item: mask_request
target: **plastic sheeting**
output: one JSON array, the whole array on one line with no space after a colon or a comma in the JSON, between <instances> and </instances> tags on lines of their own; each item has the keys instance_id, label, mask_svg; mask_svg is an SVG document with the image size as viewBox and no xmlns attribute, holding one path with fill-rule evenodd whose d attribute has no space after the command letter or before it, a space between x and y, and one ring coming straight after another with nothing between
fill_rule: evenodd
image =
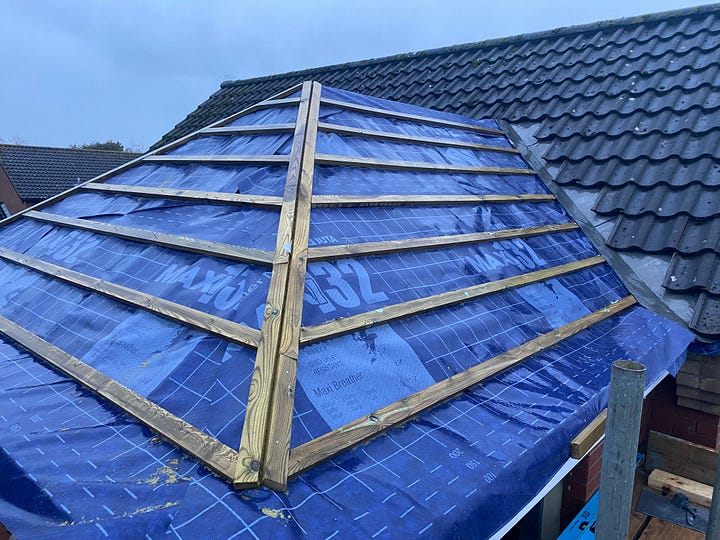
<instances>
[{"instance_id":1,"label":"plastic sheeting","mask_svg":"<svg viewBox=\"0 0 720 540\"><path fill-rule=\"evenodd\" d=\"M606 406L611 362L626 357L646 364L649 385L684 354L693 334L640 307L633 307L580 333L358 447L342 453L293 479L284 494L264 489L236 491L179 450L7 340L0 338L0 478L0 519L20 538L158 538L395 537L486 538L501 528L542 489L569 457L569 441ZM627 296L627 291L607 263L570 274L309 345L300 350L292 436L293 447ZM0 262L0 314L22 325L234 448L239 444L255 351L8 263ZM402 302L591 257L597 252L579 230L525 238L308 264L303 324L312 325ZM21 219L0 230L1 246L259 328L270 276L267 269ZM571 221L558 202L312 209L309 245L316 246L489 231ZM50 206L48 212L263 249L275 248L278 211L81 192ZM425 173L318 166L315 175L315 194L387 194L548 193L537 177ZM286 177L283 167L140 164L110 179L111 183L281 195ZM321 152L422 161L525 166L518 157L329 136L321 138ZM321 120L355 121L362 127L507 144L503 139L322 106ZM202 138L189 153L248 153L284 145L287 141L238 136ZM479 122L325 88L323 97L496 128L493 121ZM263 109L234 121L238 124L294 122L295 108Z\"/></svg>"}]
</instances>

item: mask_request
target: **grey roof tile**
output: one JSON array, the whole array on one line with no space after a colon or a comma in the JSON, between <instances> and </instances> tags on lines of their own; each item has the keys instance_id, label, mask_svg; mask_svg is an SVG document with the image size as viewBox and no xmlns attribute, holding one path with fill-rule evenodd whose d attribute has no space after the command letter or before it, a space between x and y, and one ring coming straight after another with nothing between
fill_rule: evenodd
<instances>
[{"instance_id":1,"label":"grey roof tile","mask_svg":"<svg viewBox=\"0 0 720 540\"><path fill-rule=\"evenodd\" d=\"M603 188L595 210L617 221L607 244L619 250L634 250L641 253L675 253L682 257L707 253L685 268L700 283L708 282L703 276L720 261L717 236L720 229L718 194L720 176L720 4L673 12L608 22L320 68L241 81L229 81L157 143L165 143L300 82L313 79L332 86L478 118L493 117L527 126L531 123L561 186ZM697 331L720 336L720 328L708 322L707 315L719 306L716 286L693 286L693 299L701 292L692 324ZM663 283L670 290L683 291L668 280Z\"/></svg>"},{"instance_id":2,"label":"grey roof tile","mask_svg":"<svg viewBox=\"0 0 720 540\"><path fill-rule=\"evenodd\" d=\"M0 164L21 198L27 202L36 202L50 197L117 167L138 156L137 153L79 149L0 144Z\"/></svg>"}]
</instances>

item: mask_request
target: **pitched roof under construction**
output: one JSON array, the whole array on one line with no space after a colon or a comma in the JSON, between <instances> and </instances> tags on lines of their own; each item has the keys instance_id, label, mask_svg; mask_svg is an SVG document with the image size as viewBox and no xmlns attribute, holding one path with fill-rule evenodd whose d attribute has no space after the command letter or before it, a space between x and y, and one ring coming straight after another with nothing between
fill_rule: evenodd
<instances>
[{"instance_id":1,"label":"pitched roof under construction","mask_svg":"<svg viewBox=\"0 0 720 540\"><path fill-rule=\"evenodd\" d=\"M0 488L0 516L15 533L88 537L119 528L154 536L272 536L312 532L317 536L425 533L441 536L461 531L483 538L502 530L569 461L569 441L605 407L610 363L621 357L646 363L649 386L677 363L693 335L637 305L613 271L493 121L477 121L305 83L176 142L10 220L0 230L0 395L4 417L0 471L11 479L12 495Z\"/></svg>"}]
</instances>

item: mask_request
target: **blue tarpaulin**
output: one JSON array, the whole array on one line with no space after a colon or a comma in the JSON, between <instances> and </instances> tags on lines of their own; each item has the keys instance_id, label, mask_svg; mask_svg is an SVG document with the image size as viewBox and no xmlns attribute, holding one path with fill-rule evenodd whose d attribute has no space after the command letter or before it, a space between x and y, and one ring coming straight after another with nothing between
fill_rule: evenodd
<instances>
[{"instance_id":1,"label":"blue tarpaulin","mask_svg":"<svg viewBox=\"0 0 720 540\"><path fill-rule=\"evenodd\" d=\"M649 385L683 357L693 334L636 305L581 332L355 448L343 452L292 479L284 493L263 488L240 491L118 409L0 335L0 520L19 538L278 538L394 538L404 535L438 538L486 538L500 529L540 491L569 458L569 441L606 407L611 362L628 358L646 364ZM607 306L630 294L606 263L301 347L292 428L293 448L492 357ZM256 350L0 259L0 314L237 450L239 446ZM534 236L308 263L302 324L310 326L388 306L593 257L598 252L578 228ZM270 267L229 260L23 218L0 227L0 246L260 330L272 273ZM572 219L555 200L541 202L317 207L311 210L308 243L310 247L444 236L571 223ZM80 191L41 209L46 213L271 251L277 242L278 209ZM423 172L320 164L315 167L314 195L466 195L550 193L536 175ZM111 184L283 196L286 166L191 163L141 163L105 180ZM429 163L510 168L527 168L519 154L399 142L321 132L317 141L317 153ZM510 147L506 137L364 113L332 103L320 106L319 121L374 130ZM173 150L173 155L289 154L292 134L252 136L239 134L197 138ZM477 121L323 87L323 98L496 129L492 120ZM230 122L232 126L295 122L297 106L258 110Z\"/></svg>"}]
</instances>

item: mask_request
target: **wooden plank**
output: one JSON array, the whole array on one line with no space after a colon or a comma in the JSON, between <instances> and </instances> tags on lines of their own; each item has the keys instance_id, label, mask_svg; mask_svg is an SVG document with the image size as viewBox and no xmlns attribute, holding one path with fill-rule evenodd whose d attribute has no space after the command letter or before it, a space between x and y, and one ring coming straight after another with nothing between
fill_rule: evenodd
<instances>
[{"instance_id":1,"label":"wooden plank","mask_svg":"<svg viewBox=\"0 0 720 540\"><path fill-rule=\"evenodd\" d=\"M97 278L0 247L0 258L83 288L175 321L213 334L240 344L256 348L260 338L260 332L254 328L218 317L213 316L198 310L104 280Z\"/></svg>"},{"instance_id":2,"label":"wooden plank","mask_svg":"<svg viewBox=\"0 0 720 540\"><path fill-rule=\"evenodd\" d=\"M573 459L582 459L604 435L607 416L607 409L604 409L601 413L576 436L570 443L570 454Z\"/></svg>"},{"instance_id":3,"label":"wooden plank","mask_svg":"<svg viewBox=\"0 0 720 540\"><path fill-rule=\"evenodd\" d=\"M511 194L509 195L374 195L314 195L312 201L312 207L367 206L393 206L438 205L490 204L503 203L534 202L544 202L556 200L553 194Z\"/></svg>"},{"instance_id":4,"label":"wooden plank","mask_svg":"<svg viewBox=\"0 0 720 540\"><path fill-rule=\"evenodd\" d=\"M36 220L61 226L84 230L139 242L148 243L163 247L249 263L268 265L272 263L272 254L266 251L227 244L195 239L186 237L103 223L98 221L74 218L43 212L31 211L25 215Z\"/></svg>"},{"instance_id":5,"label":"wooden plank","mask_svg":"<svg viewBox=\"0 0 720 540\"><path fill-rule=\"evenodd\" d=\"M336 319L323 324L303 328L301 342L307 344L381 324L417 315L433 310L477 299L482 297L529 284L535 283L594 266L606 262L603 257L597 256L566 264L465 288L388 306L351 316Z\"/></svg>"},{"instance_id":6,"label":"wooden plank","mask_svg":"<svg viewBox=\"0 0 720 540\"><path fill-rule=\"evenodd\" d=\"M83 186L83 190L95 191L104 193L121 194L142 197L149 197L194 202L219 203L233 205L243 205L270 208L279 208L282 204L282 197L241 194L232 193L199 191L195 190L166 188L146 186L136 186L102 183L94 183Z\"/></svg>"},{"instance_id":7,"label":"wooden plank","mask_svg":"<svg viewBox=\"0 0 720 540\"><path fill-rule=\"evenodd\" d=\"M331 458L341 452L364 442L387 429L405 422L424 411L445 401L490 377L520 363L534 354L553 346L601 321L605 320L634 305L636 301L631 295L599 310L550 332L541 335L521 345L448 378L322 436L293 449L290 455L290 475L294 476L323 461Z\"/></svg>"},{"instance_id":8,"label":"wooden plank","mask_svg":"<svg viewBox=\"0 0 720 540\"><path fill-rule=\"evenodd\" d=\"M283 320L280 338L278 368L273 393L273 411L269 421L267 451L263 481L264 485L277 490L285 490L287 485L291 430L296 380L296 374L304 300L305 284L315 153L320 102L321 88L320 83L313 83L308 113L308 117L302 153L302 163L297 198L293 238L293 249L291 254Z\"/></svg>"},{"instance_id":9,"label":"wooden plank","mask_svg":"<svg viewBox=\"0 0 720 540\"><path fill-rule=\"evenodd\" d=\"M285 123L281 124L253 125L246 125L212 127L203 129L198 133L198 136L233 135L255 135L270 134L288 132L293 132L295 127L295 123Z\"/></svg>"},{"instance_id":10,"label":"wooden plank","mask_svg":"<svg viewBox=\"0 0 720 540\"><path fill-rule=\"evenodd\" d=\"M456 148L480 151L486 151L513 154L521 154L518 150L514 148L490 145L449 139L445 139L397 133L377 131L335 124L321 122L318 126L319 131L349 136L353 136L404 143Z\"/></svg>"},{"instance_id":11,"label":"wooden plank","mask_svg":"<svg viewBox=\"0 0 720 540\"><path fill-rule=\"evenodd\" d=\"M669 473L660 469L655 469L648 478L648 486L664 493L667 492L671 494L680 493L684 494L692 503L704 506L709 507L711 502L712 497L713 487L702 483Z\"/></svg>"},{"instance_id":12,"label":"wooden plank","mask_svg":"<svg viewBox=\"0 0 720 540\"><path fill-rule=\"evenodd\" d=\"M475 132L477 133L498 136L505 136L504 132L500 130L459 122L394 111L351 103L339 100L323 98L322 103L326 105L368 114L432 125Z\"/></svg>"},{"instance_id":13,"label":"wooden plank","mask_svg":"<svg viewBox=\"0 0 720 540\"><path fill-rule=\"evenodd\" d=\"M221 164L265 165L286 165L289 161L289 156L285 155L189 155L176 154L172 155L151 155L143 158L143 163L198 163Z\"/></svg>"},{"instance_id":14,"label":"wooden plank","mask_svg":"<svg viewBox=\"0 0 720 540\"><path fill-rule=\"evenodd\" d=\"M415 250L432 249L517 238L526 238L539 235L574 230L580 228L576 223L570 222L569 223L474 233L455 235L373 242L327 246L311 247L308 251L308 260L312 262L330 260L348 257L360 257L390 253L398 253Z\"/></svg>"},{"instance_id":15,"label":"wooden plank","mask_svg":"<svg viewBox=\"0 0 720 540\"><path fill-rule=\"evenodd\" d=\"M536 175L535 171L531 169L462 165L392 160L354 157L337 155L317 154L315 160L316 165L368 168L422 172L431 172L469 174L524 175ZM159 156L152 156L149 160L158 160Z\"/></svg>"},{"instance_id":16,"label":"wooden plank","mask_svg":"<svg viewBox=\"0 0 720 540\"><path fill-rule=\"evenodd\" d=\"M269 418L272 404L272 393L276 383L276 373L278 366L278 354L289 272L290 254L292 250L296 204L302 169L302 158L312 85L304 82L302 89L296 127L294 134L279 223L272 273L261 331L261 336L253 371L233 484L237 489L260 486L264 472Z\"/></svg>"},{"instance_id":17,"label":"wooden plank","mask_svg":"<svg viewBox=\"0 0 720 540\"><path fill-rule=\"evenodd\" d=\"M0 332L40 359L110 402L195 458L226 479L231 479L235 468L236 453L230 448L195 427L76 358L0 315Z\"/></svg>"},{"instance_id":18,"label":"wooden plank","mask_svg":"<svg viewBox=\"0 0 720 540\"><path fill-rule=\"evenodd\" d=\"M714 483L718 458L718 452L711 448L651 430L648 439L645 466L647 470L659 469L709 485Z\"/></svg>"}]
</instances>

